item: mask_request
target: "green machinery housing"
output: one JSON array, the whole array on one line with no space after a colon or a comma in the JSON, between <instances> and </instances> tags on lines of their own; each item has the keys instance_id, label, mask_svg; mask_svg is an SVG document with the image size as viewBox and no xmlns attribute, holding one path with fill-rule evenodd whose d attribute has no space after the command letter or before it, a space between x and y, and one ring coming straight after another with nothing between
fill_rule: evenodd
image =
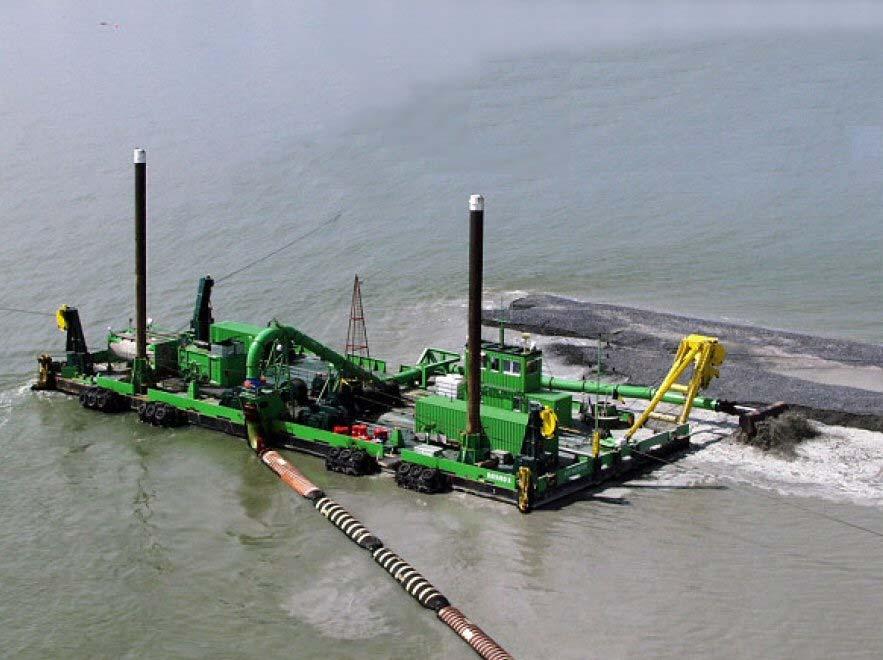
<instances>
[{"instance_id":1,"label":"green machinery housing","mask_svg":"<svg viewBox=\"0 0 883 660\"><path fill-rule=\"evenodd\" d=\"M558 423L567 426L572 425L573 399L571 393L543 390L541 385L542 367L542 352L532 347L506 344L502 332L499 342L482 341L481 368L481 420L485 450L479 455L484 460L489 455L496 455L515 462L521 453L526 430L529 424L531 407L549 408L555 413ZM439 434L457 442L466 425L468 391L464 386L456 398L437 395L427 396L416 400L415 427L417 431ZM544 449L557 459L557 439L553 437L544 441ZM467 350L465 354L466 370L470 357Z\"/></svg>"}]
</instances>

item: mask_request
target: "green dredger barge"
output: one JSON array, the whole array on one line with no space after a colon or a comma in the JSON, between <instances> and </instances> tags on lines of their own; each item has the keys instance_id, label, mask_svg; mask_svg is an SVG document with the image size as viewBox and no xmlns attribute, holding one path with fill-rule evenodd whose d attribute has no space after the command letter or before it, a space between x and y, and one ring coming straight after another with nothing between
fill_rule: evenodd
<instances>
[{"instance_id":1,"label":"green dredger barge","mask_svg":"<svg viewBox=\"0 0 883 660\"><path fill-rule=\"evenodd\" d=\"M668 379L658 388L544 378L541 353L524 336L520 342L507 342L502 324L495 342L481 339L481 301L484 205L481 195L470 198L469 299L468 342L464 354L428 347L415 363L391 372L387 361L355 354L341 354L294 327L273 320L264 326L212 319L212 278L201 278L189 330L170 333L149 325L146 316L146 178L136 156L136 320L132 327L108 333L106 349L89 352L77 308L63 307L58 312L59 326L67 332L65 357L40 356L37 389L56 389L77 396L84 407L107 413L135 410L142 421L160 426L197 425L247 439L258 454L276 446L324 457L328 469L355 476L381 471L391 472L400 486L422 492L441 492L452 488L515 503L523 512L652 463L655 457L687 448L691 429L686 419L692 406L734 413L741 407L696 395L716 375L725 353L715 338L692 335L683 341ZM607 403L578 401L576 393L649 399L648 409L638 418ZM677 417L654 411L662 401L683 406ZM692 374L687 385L677 381Z\"/></svg>"},{"instance_id":2,"label":"green dredger barge","mask_svg":"<svg viewBox=\"0 0 883 660\"><path fill-rule=\"evenodd\" d=\"M262 462L385 570L421 606L432 611L484 660L512 660L513 656L454 606L433 584L275 450L283 447L324 457L327 469L355 476L382 471L392 472L399 486L430 494L454 488L516 504L522 512L649 465L689 445L688 415L693 406L740 415L740 425L750 434L756 421L780 411L784 403L758 410L697 395L717 374L726 353L716 338L693 334L682 340L669 373L658 388L544 378L541 352L524 335L521 342L507 343L502 323L497 341L482 340L481 324L484 200L477 194L470 198L468 339L465 353L427 348L415 363L392 372L385 361L346 350L342 355L294 327L273 320L265 326L213 320L211 298L214 281L207 276L200 279L189 331L164 331L151 325L146 313L146 153L135 149L135 323L123 330L109 331L105 349L89 352L77 308L60 307L56 322L66 333L65 356L40 355L37 390L57 390L78 396L83 407L105 413L136 411L141 421L159 426L197 425L245 438ZM606 402L607 397L649 399L646 409L637 417ZM677 415L656 412L657 405L663 402L681 407ZM574 400L574 393L597 395L594 404Z\"/></svg>"}]
</instances>

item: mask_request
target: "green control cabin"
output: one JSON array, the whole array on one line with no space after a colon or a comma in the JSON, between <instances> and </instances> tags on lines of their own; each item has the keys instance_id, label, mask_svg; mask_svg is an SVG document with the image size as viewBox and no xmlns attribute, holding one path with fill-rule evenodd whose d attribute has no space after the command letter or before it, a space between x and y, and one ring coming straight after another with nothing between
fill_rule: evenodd
<instances>
[{"instance_id":1,"label":"green control cabin","mask_svg":"<svg viewBox=\"0 0 883 660\"><path fill-rule=\"evenodd\" d=\"M527 344L526 336L524 346L505 344L502 328L499 342L481 341L481 421L485 445L478 459L483 460L494 457L502 460L504 465L514 465L521 452L526 430L528 426L531 408L550 408L555 414L559 424L570 425L572 420L573 397L568 393L541 389L542 352ZM466 425L468 386L457 389L456 396L430 395L416 401L415 428L418 432L436 433L456 442ZM557 437L544 439L543 448L557 460ZM464 367L467 372L470 358L468 351L464 354Z\"/></svg>"}]
</instances>

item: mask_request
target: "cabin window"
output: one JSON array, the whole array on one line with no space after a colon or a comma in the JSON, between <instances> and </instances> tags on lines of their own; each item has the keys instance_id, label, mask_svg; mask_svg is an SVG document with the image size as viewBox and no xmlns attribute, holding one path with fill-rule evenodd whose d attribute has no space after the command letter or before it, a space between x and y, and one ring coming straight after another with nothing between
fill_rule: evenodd
<instances>
[{"instance_id":1,"label":"cabin window","mask_svg":"<svg viewBox=\"0 0 883 660\"><path fill-rule=\"evenodd\" d=\"M526 368L527 373L535 373L540 371L541 361L538 359L528 361L527 366L527 370Z\"/></svg>"},{"instance_id":2,"label":"cabin window","mask_svg":"<svg viewBox=\"0 0 883 660\"><path fill-rule=\"evenodd\" d=\"M491 359L490 366L491 370L495 371L499 371L500 367L500 361L498 357L492 357Z\"/></svg>"},{"instance_id":3,"label":"cabin window","mask_svg":"<svg viewBox=\"0 0 883 660\"><path fill-rule=\"evenodd\" d=\"M520 361L509 361L507 360L503 362L504 368L504 373L511 375L520 375L521 371L521 365Z\"/></svg>"}]
</instances>

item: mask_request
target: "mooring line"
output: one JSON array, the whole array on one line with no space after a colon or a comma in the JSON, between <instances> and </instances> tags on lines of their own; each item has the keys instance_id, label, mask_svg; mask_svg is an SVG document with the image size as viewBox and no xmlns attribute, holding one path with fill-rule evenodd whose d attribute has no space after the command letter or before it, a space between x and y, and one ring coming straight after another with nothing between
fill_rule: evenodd
<instances>
[{"instance_id":1,"label":"mooring line","mask_svg":"<svg viewBox=\"0 0 883 660\"><path fill-rule=\"evenodd\" d=\"M224 281L272 257L290 247L296 243L311 236L320 230L325 228L337 221L342 216L342 212L337 212L326 220L310 230L299 235L287 242L264 255L252 261L233 271L215 279L216 284Z\"/></svg>"},{"instance_id":2,"label":"mooring line","mask_svg":"<svg viewBox=\"0 0 883 660\"><path fill-rule=\"evenodd\" d=\"M360 547L370 552L374 560L411 596L423 607L434 611L439 619L455 632L484 660L513 660L513 656L506 651L480 628L468 619L456 608L451 605L447 598L411 565L397 554L386 547L383 542L345 509L327 495L277 452L271 450L261 454L261 460L298 494L312 502L316 510L340 531Z\"/></svg>"},{"instance_id":3,"label":"mooring line","mask_svg":"<svg viewBox=\"0 0 883 660\"><path fill-rule=\"evenodd\" d=\"M54 317L55 313L50 312L46 311L41 311L29 310L20 308L8 307L0 307L0 311L17 313L33 315Z\"/></svg>"}]
</instances>

